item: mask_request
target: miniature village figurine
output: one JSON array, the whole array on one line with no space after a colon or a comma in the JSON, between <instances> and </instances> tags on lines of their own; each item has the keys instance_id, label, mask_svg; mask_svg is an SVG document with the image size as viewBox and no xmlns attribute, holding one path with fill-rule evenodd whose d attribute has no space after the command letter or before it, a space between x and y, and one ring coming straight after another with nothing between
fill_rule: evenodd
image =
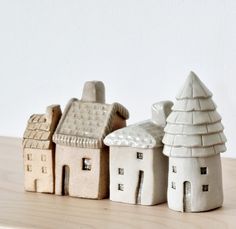
<instances>
[{"instance_id":1,"label":"miniature village figurine","mask_svg":"<svg viewBox=\"0 0 236 229\"><path fill-rule=\"evenodd\" d=\"M53 105L48 107L47 106L46 114L38 115L32 115L28 121L27 127L24 133L23 142L23 151L24 169L25 179L24 177L25 189L26 191L30 191L48 193L54 193L54 172L55 150L55 145L52 141L52 136L55 130L61 116L61 110L59 105Z\"/></svg>"},{"instance_id":2,"label":"miniature village figurine","mask_svg":"<svg viewBox=\"0 0 236 229\"><path fill-rule=\"evenodd\" d=\"M162 203L166 201L168 170L168 158L162 154L163 147L162 140L164 133L163 129L166 123L166 118L171 111L172 102L167 101L154 104L152 107L152 119L138 123L118 130L110 134L105 138L104 143L110 147L110 199L113 201L135 204L148 205L153 205Z\"/></svg>"},{"instance_id":3,"label":"miniature village figurine","mask_svg":"<svg viewBox=\"0 0 236 229\"><path fill-rule=\"evenodd\" d=\"M53 139L56 144L56 184L55 193L59 195L67 195L76 197L96 199L100 199L108 197L109 193L109 152L108 147L103 144L103 141L106 136L113 131L126 126L126 121L129 116L128 110L118 103L114 103L111 105L105 103L105 88L103 83L99 81L91 81L85 83L81 100L75 99L71 99L67 105L53 137Z\"/></svg>"},{"instance_id":4,"label":"miniature village figurine","mask_svg":"<svg viewBox=\"0 0 236 229\"><path fill-rule=\"evenodd\" d=\"M176 98L177 100L174 105L171 113L167 119L167 124L164 130L165 134L163 140L164 145L163 153L169 157L168 197L168 207L174 210L185 212L196 212L207 211L222 206L223 200L222 179L221 162L220 153L226 151L225 143L226 138L223 132L223 127L221 123L221 116L217 113L215 104L212 100L212 94L207 88L192 71L186 81L182 89Z\"/></svg>"}]
</instances>

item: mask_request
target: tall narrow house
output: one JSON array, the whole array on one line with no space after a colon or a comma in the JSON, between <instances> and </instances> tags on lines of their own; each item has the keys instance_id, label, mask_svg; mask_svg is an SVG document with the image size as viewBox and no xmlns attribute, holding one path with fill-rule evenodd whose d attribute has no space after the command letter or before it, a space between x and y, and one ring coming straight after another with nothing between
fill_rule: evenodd
<instances>
[{"instance_id":1,"label":"tall narrow house","mask_svg":"<svg viewBox=\"0 0 236 229\"><path fill-rule=\"evenodd\" d=\"M120 129L108 135L103 142L110 147L110 199L113 201L135 204L148 205L153 205L162 203L166 201L168 170L168 158L162 154L163 147L162 140L164 132L163 130L166 123L166 118L171 110L172 102L158 102L152 106L152 118L148 120Z\"/></svg>"},{"instance_id":2,"label":"tall narrow house","mask_svg":"<svg viewBox=\"0 0 236 229\"><path fill-rule=\"evenodd\" d=\"M71 99L67 105L54 135L53 138L56 145L56 194L61 195L67 195L76 197L96 199L100 199L108 197L109 191L109 155L108 148L103 144L103 140L107 135L113 131L126 126L126 120L129 116L128 110L118 103L108 104L105 103L105 91L104 84L99 81L85 82L82 98L81 100L75 99Z\"/></svg>"},{"instance_id":3,"label":"tall narrow house","mask_svg":"<svg viewBox=\"0 0 236 229\"><path fill-rule=\"evenodd\" d=\"M24 176L25 190L27 191L31 191L47 193L54 193L54 188L55 176L54 172L55 158L55 145L52 141L52 136L55 130L61 116L61 110L59 105L53 105L48 107L47 106L46 114L38 114L32 115L28 121L27 127L24 133L23 142L23 150L24 170L25 178Z\"/></svg>"},{"instance_id":4,"label":"tall narrow house","mask_svg":"<svg viewBox=\"0 0 236 229\"><path fill-rule=\"evenodd\" d=\"M167 119L167 124L165 128L165 134L163 139L164 147L163 153L169 157L168 201L168 207L176 211L189 212L197 212L210 210L221 206L223 202L222 177L220 153L226 151L225 144L226 140L221 122L221 116L217 113L215 104L212 99L212 94L207 88L192 71L186 81L182 89L176 98L177 100L174 105L171 113Z\"/></svg>"}]
</instances>

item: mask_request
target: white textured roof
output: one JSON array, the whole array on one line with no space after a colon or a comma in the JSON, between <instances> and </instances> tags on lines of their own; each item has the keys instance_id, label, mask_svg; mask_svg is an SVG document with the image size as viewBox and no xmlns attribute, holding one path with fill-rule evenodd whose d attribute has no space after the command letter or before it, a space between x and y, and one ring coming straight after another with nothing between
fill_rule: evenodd
<instances>
[{"instance_id":1,"label":"white textured roof","mask_svg":"<svg viewBox=\"0 0 236 229\"><path fill-rule=\"evenodd\" d=\"M205 86L194 72L190 72L190 73L184 85L176 97L178 99L184 99L188 98L192 99L197 98L207 98L212 96L212 94L206 86Z\"/></svg>"},{"instance_id":2,"label":"white textured roof","mask_svg":"<svg viewBox=\"0 0 236 229\"><path fill-rule=\"evenodd\" d=\"M164 148L163 153L168 156L179 157L207 157L222 152L226 150L225 144L226 138L223 132L224 128L221 122L221 117L216 110L216 106L212 99L212 94L194 73L191 72L185 83L183 88L177 97L177 101L172 108L172 112L167 119L167 124L164 130L165 134L163 138Z\"/></svg>"},{"instance_id":3,"label":"white textured roof","mask_svg":"<svg viewBox=\"0 0 236 229\"><path fill-rule=\"evenodd\" d=\"M208 134L220 132L224 130L224 127L221 122L215 122L217 123L198 125L189 125L177 124L173 124L169 123L168 126L167 124L164 130L167 133L172 134L193 135L204 134Z\"/></svg>"},{"instance_id":4,"label":"white textured roof","mask_svg":"<svg viewBox=\"0 0 236 229\"><path fill-rule=\"evenodd\" d=\"M176 147L164 145L163 152L164 154L168 156L179 157L206 157L220 153L221 153L226 151L226 147L225 144L219 144L221 145L216 145L208 147L199 147L194 148L180 147Z\"/></svg>"},{"instance_id":5,"label":"white textured roof","mask_svg":"<svg viewBox=\"0 0 236 229\"><path fill-rule=\"evenodd\" d=\"M196 98L198 99L191 99L177 100L172 108L172 110L179 111L205 111L214 110L216 109L216 105L211 98L204 99L200 98Z\"/></svg>"},{"instance_id":6,"label":"white textured roof","mask_svg":"<svg viewBox=\"0 0 236 229\"><path fill-rule=\"evenodd\" d=\"M218 132L220 133L216 133L204 135L179 135L166 133L164 136L163 141L164 144L176 147L206 147L214 145L223 144L226 142L226 138L223 132Z\"/></svg>"},{"instance_id":7,"label":"white textured roof","mask_svg":"<svg viewBox=\"0 0 236 229\"><path fill-rule=\"evenodd\" d=\"M104 143L109 146L126 146L138 148L147 148L162 147L163 145L162 140L164 132L163 133L163 128L157 125L153 122L151 120L147 120L147 121L142 122L117 130L110 134L104 139Z\"/></svg>"},{"instance_id":8,"label":"white textured roof","mask_svg":"<svg viewBox=\"0 0 236 229\"><path fill-rule=\"evenodd\" d=\"M221 120L221 116L219 115L217 111L213 110L215 111L203 111L205 112L197 111L182 112L180 111L172 111L170 115L169 115L167 119L167 123L181 124L188 125L197 125L213 123L218 122Z\"/></svg>"}]
</instances>

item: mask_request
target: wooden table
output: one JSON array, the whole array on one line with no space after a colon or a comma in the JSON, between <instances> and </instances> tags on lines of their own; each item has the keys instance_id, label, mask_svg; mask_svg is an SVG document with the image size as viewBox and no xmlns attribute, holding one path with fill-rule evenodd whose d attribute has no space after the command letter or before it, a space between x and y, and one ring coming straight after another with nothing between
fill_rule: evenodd
<instances>
[{"instance_id":1,"label":"wooden table","mask_svg":"<svg viewBox=\"0 0 236 229\"><path fill-rule=\"evenodd\" d=\"M236 228L236 159L222 159L223 169L224 191L225 199L223 208L204 213L179 213L168 209L166 204L155 206L139 206L117 203L106 200L90 200L44 194L24 192L23 187L23 169L21 147L21 140L13 138L0 137L0 228L61 228L65 229L74 228L103 228L121 229L130 228L143 228L148 229L155 228L180 228L184 229L197 228L221 229L228 228Z\"/></svg>"}]
</instances>

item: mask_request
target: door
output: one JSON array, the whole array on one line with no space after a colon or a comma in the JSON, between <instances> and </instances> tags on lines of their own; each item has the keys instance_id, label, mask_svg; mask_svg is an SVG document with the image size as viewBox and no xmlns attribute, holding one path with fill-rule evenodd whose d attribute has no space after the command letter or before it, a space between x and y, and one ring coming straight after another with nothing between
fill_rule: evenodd
<instances>
[{"instance_id":1,"label":"door","mask_svg":"<svg viewBox=\"0 0 236 229\"><path fill-rule=\"evenodd\" d=\"M142 189L143 185L144 173L141 169L139 172L138 181L136 192L136 204L141 204L141 197Z\"/></svg>"},{"instance_id":2,"label":"door","mask_svg":"<svg viewBox=\"0 0 236 229\"><path fill-rule=\"evenodd\" d=\"M185 181L184 183L183 192L184 190L183 206L183 211L186 212L191 212L191 183L189 181Z\"/></svg>"},{"instance_id":3,"label":"door","mask_svg":"<svg viewBox=\"0 0 236 229\"><path fill-rule=\"evenodd\" d=\"M62 195L69 195L69 179L70 173L69 166L65 165L64 167L63 165L62 174Z\"/></svg>"},{"instance_id":4,"label":"door","mask_svg":"<svg viewBox=\"0 0 236 229\"><path fill-rule=\"evenodd\" d=\"M38 190L38 180L36 178L34 181L34 191L37 192Z\"/></svg>"}]
</instances>

